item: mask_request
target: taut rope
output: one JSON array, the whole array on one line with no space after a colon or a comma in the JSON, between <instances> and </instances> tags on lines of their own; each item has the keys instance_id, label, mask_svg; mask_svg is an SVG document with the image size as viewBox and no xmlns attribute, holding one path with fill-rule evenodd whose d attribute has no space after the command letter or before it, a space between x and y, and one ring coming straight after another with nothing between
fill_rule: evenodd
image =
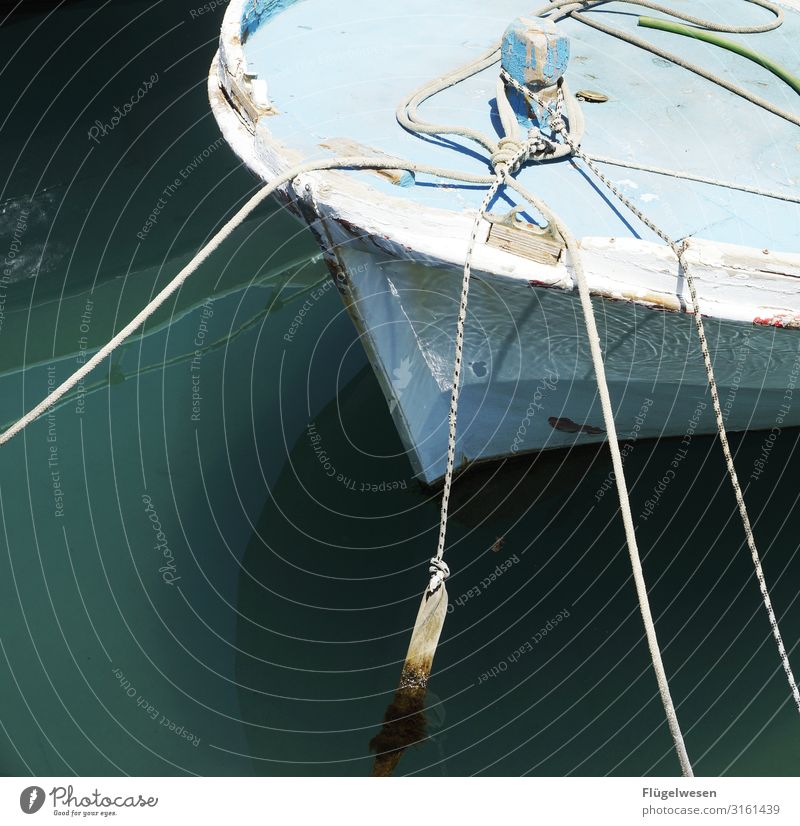
<instances>
[{"instance_id":1,"label":"taut rope","mask_svg":"<svg viewBox=\"0 0 800 826\"><path fill-rule=\"evenodd\" d=\"M251 197L171 281L124 327L77 370L37 405L0 435L0 445L5 444L48 410L79 383L156 312L210 256L257 207L280 187L302 174L333 169L402 169L477 184L490 184L493 180L490 176L473 175L389 158L344 157L304 163L293 167L281 174Z\"/></svg>"},{"instance_id":2,"label":"taut rope","mask_svg":"<svg viewBox=\"0 0 800 826\"><path fill-rule=\"evenodd\" d=\"M800 696L777 623L727 437L694 279L685 259L687 243L678 244L646 216L610 182L579 146L583 130L582 112L573 97L562 86L555 111L503 72L504 81L552 112L552 133L563 142L548 140L535 128L522 140L501 81L498 85L498 105L505 135L498 140L471 129L426 123L419 117L418 108L427 99L496 63L501 53L496 46L475 61L423 86L402 102L397 112L398 122L411 132L433 135L453 134L474 140L490 152L493 175L472 175L385 157L343 157L301 164L285 171L251 197L155 298L92 357L49 395L0 436L2 446L62 398L153 315L256 208L277 189L305 173L337 169L399 169L489 186L475 218L465 259L460 304L458 312L446 466L437 551L430 564L431 578L424 595L417 626L425 613L426 601L440 590L438 608L446 604L444 582L450 573L443 559L457 442L457 422L464 340L472 262L479 229L499 189L507 184L538 209L562 236L575 273L607 432L635 584L651 657L667 719L684 776L693 774L671 697L659 647L640 560L596 322L578 245L564 223L543 203L511 177L525 160L549 160L570 155L580 158L612 194L671 248L687 280L722 447L763 599L782 662L796 704L800 712ZM800 125L800 118L734 84L626 32L618 31L584 15L607 0L555 0L534 13L555 20L570 16L583 23L674 62L790 122ZM735 27L702 20L647 0L619 0L662 12L708 30L744 33L767 32L780 26L784 15L779 6L767 0L746 0L771 12L776 19L759 26ZM432 607L425 620L423 669L429 672L445 612ZM424 691L428 675L419 673L413 688ZM572 138L562 117L565 102ZM406 663L413 661L414 636ZM696 176L695 180L730 186ZM761 195L783 196L751 189ZM666 175L670 171L651 169Z\"/></svg>"},{"instance_id":3,"label":"taut rope","mask_svg":"<svg viewBox=\"0 0 800 826\"><path fill-rule=\"evenodd\" d=\"M727 472L732 485L763 601L778 650L780 659L796 706L800 713L800 694L785 647L771 600L743 494L735 468L732 452L729 443L710 351L708 344L693 273L685 258L688 240L679 244L650 219L615 186L569 136L562 121L560 131L565 143L571 148L573 155L581 159L610 192L645 225L661 238L671 249L676 257L689 289L692 305L692 313L700 344L719 436L726 464ZM545 104L504 72L503 76L509 84L540 104ZM619 487L621 499L624 483Z\"/></svg>"}]
</instances>

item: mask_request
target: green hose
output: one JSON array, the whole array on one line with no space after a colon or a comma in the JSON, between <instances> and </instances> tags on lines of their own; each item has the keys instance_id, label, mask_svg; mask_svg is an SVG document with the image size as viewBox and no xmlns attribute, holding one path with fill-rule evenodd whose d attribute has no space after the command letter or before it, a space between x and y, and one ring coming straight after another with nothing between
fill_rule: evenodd
<instances>
[{"instance_id":1,"label":"green hose","mask_svg":"<svg viewBox=\"0 0 800 826\"><path fill-rule=\"evenodd\" d=\"M796 92L800 95L800 78L792 74L783 67L769 58L734 41L721 37L713 32L657 18L643 16L638 19L639 26L668 32L695 38L736 53L762 66L783 80Z\"/></svg>"}]
</instances>

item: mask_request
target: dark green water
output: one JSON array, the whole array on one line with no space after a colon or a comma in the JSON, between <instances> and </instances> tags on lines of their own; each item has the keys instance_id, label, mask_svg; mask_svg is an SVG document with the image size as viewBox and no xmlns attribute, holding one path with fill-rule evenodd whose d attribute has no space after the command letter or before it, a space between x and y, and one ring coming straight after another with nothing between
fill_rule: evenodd
<instances>
[{"instance_id":1,"label":"dark green water","mask_svg":"<svg viewBox=\"0 0 800 826\"><path fill-rule=\"evenodd\" d=\"M368 745L392 696L436 537L439 503L415 484L379 388L310 235L274 204L260 210L157 316L73 397L0 451L0 768L2 774L368 774ZM202 3L82 1L53 13L15 16L2 24L0 254L17 254L5 287L0 345L0 422L9 423L40 398L137 311L259 184L219 141L204 89L223 9L192 16ZM607 451L580 450L475 473L458 484L450 526L451 612L435 665L429 741L405 755L401 770L421 774L677 774L677 768L650 666L613 494L595 497L611 469ZM800 771L800 727L778 661L716 443L696 437L678 475L639 534L665 661L691 755L699 774L793 775ZM792 649L800 638L797 432L782 433L761 476L747 492L784 636ZM680 446L638 444L626 461L635 513L639 513ZM762 452L763 433L733 438L744 479ZM156 73L158 78L117 125L90 138ZM321 443L344 482L330 478L315 457ZM286 341L294 315L309 300L305 323ZM486 588L480 584L501 565L508 568ZM161 199L156 224L142 232Z\"/></svg>"}]
</instances>

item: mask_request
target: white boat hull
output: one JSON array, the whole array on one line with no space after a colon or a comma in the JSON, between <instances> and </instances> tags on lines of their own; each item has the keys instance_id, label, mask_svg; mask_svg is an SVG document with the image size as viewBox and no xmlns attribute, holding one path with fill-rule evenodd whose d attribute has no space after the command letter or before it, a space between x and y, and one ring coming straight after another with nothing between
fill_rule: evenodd
<instances>
[{"instance_id":1,"label":"white boat hull","mask_svg":"<svg viewBox=\"0 0 800 826\"><path fill-rule=\"evenodd\" d=\"M315 232L378 377L418 478L434 485L444 474L457 304L474 214L465 201L471 194L429 179L414 187L392 186L372 173L316 172L301 175L276 193ZM603 442L606 437L570 259L563 251L552 261L533 256L520 235L499 244L484 220L475 244L458 433L457 467L524 453ZM690 293L673 252L662 242L640 237L628 227L629 236L577 235L587 281L595 305L618 432L622 439L678 437L717 433L695 327ZM739 209L736 188L724 191L737 222L724 241L686 232L684 259L691 267L710 345L728 431L767 430L800 425L800 405L792 404L800 367L800 261L793 229L776 249L739 243L751 218L770 215L781 232L791 225L792 208L777 198ZM266 181L299 162L331 154L321 143L305 153L286 144L277 134L288 125L294 138L304 131L278 107L257 104L252 85L255 70L263 81L269 74L249 63L243 45L249 10L264 12L263 26L292 1L278 4L232 0L221 31L220 48L209 74L209 101L226 140L253 172ZM683 206L699 205L705 222L711 208L710 191L686 190ZM566 189L570 207L593 215L594 195ZM272 59L273 45L250 53L256 62ZM433 193L446 194L446 204L425 200ZM646 193L648 210L661 203L653 193ZM288 108L301 106L293 96L285 98ZM548 196L559 196L560 187L550 187ZM414 146L428 151L429 141Z\"/></svg>"},{"instance_id":2,"label":"white boat hull","mask_svg":"<svg viewBox=\"0 0 800 826\"><path fill-rule=\"evenodd\" d=\"M506 280L476 276L471 285L458 430L457 467L531 452L605 441L603 421L577 293ZM358 328L417 476L426 484L436 484L445 472L447 427L461 271L392 258L373 250L342 244L331 259L349 313ZM689 440L693 435L717 433L704 367L691 315L652 309L631 302L594 299L606 362L606 368L620 438L633 440L673 437ZM800 374L800 341L797 331L710 318L706 325L728 431L761 430L800 425L800 406L791 403Z\"/></svg>"}]
</instances>

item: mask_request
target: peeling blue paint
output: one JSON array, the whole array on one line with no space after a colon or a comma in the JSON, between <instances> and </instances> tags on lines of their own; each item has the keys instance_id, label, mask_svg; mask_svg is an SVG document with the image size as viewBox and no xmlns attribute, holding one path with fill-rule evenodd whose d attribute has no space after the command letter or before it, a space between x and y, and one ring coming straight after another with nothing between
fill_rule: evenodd
<instances>
[{"instance_id":1,"label":"peeling blue paint","mask_svg":"<svg viewBox=\"0 0 800 826\"><path fill-rule=\"evenodd\" d=\"M518 82L537 92L552 86L563 76L569 61L569 40L551 22L518 18L513 21L504 34L501 51L503 68ZM521 124L527 127L534 125L546 127L549 119L546 111L536 107L536 111L532 112L524 96L514 90L509 90L509 99Z\"/></svg>"},{"instance_id":2,"label":"peeling blue paint","mask_svg":"<svg viewBox=\"0 0 800 826\"><path fill-rule=\"evenodd\" d=\"M241 37L243 44L251 34L272 17L294 4L297 0L247 0L244 6L241 21Z\"/></svg>"}]
</instances>

